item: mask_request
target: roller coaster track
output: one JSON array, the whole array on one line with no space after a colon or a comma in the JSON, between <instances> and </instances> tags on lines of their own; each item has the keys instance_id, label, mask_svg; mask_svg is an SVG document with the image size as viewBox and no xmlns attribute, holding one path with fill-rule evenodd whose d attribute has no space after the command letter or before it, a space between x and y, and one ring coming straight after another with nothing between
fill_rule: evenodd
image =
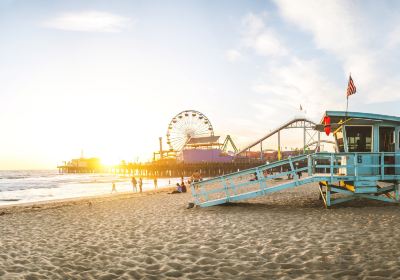
<instances>
[{"instance_id":1,"label":"roller coaster track","mask_svg":"<svg viewBox=\"0 0 400 280\"><path fill-rule=\"evenodd\" d=\"M313 130L316 125L316 123L304 117L297 117L287 122L276 128L263 137L261 138L249 145L237 152L236 155L241 155L248 151L252 148L258 145L262 145L262 142L273 136L278 133L282 130L292 128L303 128L304 130L304 148L310 146L311 146L311 144L306 142L305 137L306 139L306 130ZM312 140L314 141L313 136L309 135ZM314 131L318 134L320 132Z\"/></svg>"},{"instance_id":2,"label":"roller coaster track","mask_svg":"<svg viewBox=\"0 0 400 280\"><path fill-rule=\"evenodd\" d=\"M320 140L318 143L318 141L314 141L310 143L309 143L304 147L306 148L310 147L319 143L325 143L331 144L335 145L336 143L333 141L321 139Z\"/></svg>"}]
</instances>

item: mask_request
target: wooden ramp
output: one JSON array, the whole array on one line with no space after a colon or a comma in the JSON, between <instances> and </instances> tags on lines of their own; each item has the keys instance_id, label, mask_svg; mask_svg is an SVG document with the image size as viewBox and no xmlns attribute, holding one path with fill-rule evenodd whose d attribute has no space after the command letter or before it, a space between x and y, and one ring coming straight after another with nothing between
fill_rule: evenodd
<instances>
[{"instance_id":1,"label":"wooden ramp","mask_svg":"<svg viewBox=\"0 0 400 280\"><path fill-rule=\"evenodd\" d=\"M313 154L298 156L268 164L191 184L191 189L196 205L204 207L259 197L275 192L311 183L317 183L316 188L320 191L326 207L357 198L364 198L392 202L399 202L399 196L400 164L385 164L385 157L400 157L399 153L317 153ZM385 182L385 187L379 186L380 182ZM340 198L335 198L335 194L341 194Z\"/></svg>"}]
</instances>

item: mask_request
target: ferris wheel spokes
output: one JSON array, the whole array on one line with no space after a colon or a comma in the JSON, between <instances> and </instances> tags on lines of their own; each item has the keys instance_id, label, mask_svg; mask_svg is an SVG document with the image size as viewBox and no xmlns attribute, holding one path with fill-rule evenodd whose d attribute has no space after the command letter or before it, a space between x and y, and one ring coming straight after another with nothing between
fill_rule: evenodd
<instances>
[{"instance_id":1,"label":"ferris wheel spokes","mask_svg":"<svg viewBox=\"0 0 400 280\"><path fill-rule=\"evenodd\" d=\"M187 110L181 112L172 118L169 124L167 132L167 143L170 147L170 150L179 151L186 145L190 138L197 137L210 136L214 136L213 128L210 121L205 115L200 112L192 110Z\"/></svg>"}]
</instances>

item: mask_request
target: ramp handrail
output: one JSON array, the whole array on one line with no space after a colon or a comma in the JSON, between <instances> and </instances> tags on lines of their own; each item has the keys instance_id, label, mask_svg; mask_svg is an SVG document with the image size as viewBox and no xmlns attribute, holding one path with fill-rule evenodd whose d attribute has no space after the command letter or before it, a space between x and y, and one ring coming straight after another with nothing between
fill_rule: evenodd
<instances>
[{"instance_id":1,"label":"ramp handrail","mask_svg":"<svg viewBox=\"0 0 400 280\"><path fill-rule=\"evenodd\" d=\"M260 196L269 193L313 182L324 181L331 183L339 181L349 181L368 180L366 181L400 180L400 152L381 152L377 153L367 152L355 152L335 153L319 152L313 154L290 157L284 160L279 161L221 176L191 184L191 190L196 204L202 206L208 206ZM390 162L384 162L390 158Z\"/></svg>"}]
</instances>

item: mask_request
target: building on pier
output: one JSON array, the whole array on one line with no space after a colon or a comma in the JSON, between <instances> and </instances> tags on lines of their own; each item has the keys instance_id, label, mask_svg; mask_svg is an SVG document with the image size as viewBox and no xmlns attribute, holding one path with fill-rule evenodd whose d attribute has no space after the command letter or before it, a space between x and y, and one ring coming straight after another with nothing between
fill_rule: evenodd
<instances>
[{"instance_id":1,"label":"building on pier","mask_svg":"<svg viewBox=\"0 0 400 280\"><path fill-rule=\"evenodd\" d=\"M103 168L102 167L101 162L99 158L86 158L82 157L77 159L71 159L73 160L67 162L63 162L63 164L56 167L58 168L60 173L94 173L101 172Z\"/></svg>"},{"instance_id":2,"label":"building on pier","mask_svg":"<svg viewBox=\"0 0 400 280\"><path fill-rule=\"evenodd\" d=\"M224 144L219 143L220 136L208 136L206 137L192 137L188 140L183 149L180 153L178 159L186 163L216 162L233 162L233 157L222 150L221 148Z\"/></svg>"}]
</instances>

